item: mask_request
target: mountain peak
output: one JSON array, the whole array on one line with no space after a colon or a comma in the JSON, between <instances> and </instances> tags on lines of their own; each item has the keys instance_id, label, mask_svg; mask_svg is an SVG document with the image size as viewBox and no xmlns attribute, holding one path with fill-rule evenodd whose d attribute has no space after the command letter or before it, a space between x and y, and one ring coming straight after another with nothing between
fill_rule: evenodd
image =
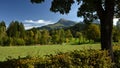
<instances>
[{"instance_id":1,"label":"mountain peak","mask_svg":"<svg viewBox=\"0 0 120 68\"><path fill-rule=\"evenodd\" d=\"M68 20L67 20L63 18L62 18L56 23L61 22L70 21Z\"/></svg>"},{"instance_id":2,"label":"mountain peak","mask_svg":"<svg viewBox=\"0 0 120 68\"><path fill-rule=\"evenodd\" d=\"M42 28L46 29L44 28L51 29L57 29L61 28L68 27L72 26L76 24L76 22L64 19L65 18L61 18L59 21L53 24L47 25L40 28L44 29Z\"/></svg>"},{"instance_id":3,"label":"mountain peak","mask_svg":"<svg viewBox=\"0 0 120 68\"><path fill-rule=\"evenodd\" d=\"M72 24L72 25L76 23L73 21L62 18L56 23L65 24L66 24L66 26L70 24Z\"/></svg>"}]
</instances>

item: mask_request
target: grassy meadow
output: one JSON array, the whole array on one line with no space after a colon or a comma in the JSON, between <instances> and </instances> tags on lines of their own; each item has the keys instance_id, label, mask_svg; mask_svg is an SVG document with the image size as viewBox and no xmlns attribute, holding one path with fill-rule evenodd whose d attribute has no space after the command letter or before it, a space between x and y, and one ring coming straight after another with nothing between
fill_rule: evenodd
<instances>
[{"instance_id":1,"label":"grassy meadow","mask_svg":"<svg viewBox=\"0 0 120 68\"><path fill-rule=\"evenodd\" d=\"M0 61L5 61L6 59L6 58L10 57L14 58L18 58L20 55L20 57L24 57L29 55L30 56L41 56L42 57L46 55L58 53L56 52L66 52L74 50L86 49L90 48L95 49L100 49L100 44L83 44L81 45L43 45L39 46L41 45L31 46L16 46L4 47L0 47Z\"/></svg>"}]
</instances>

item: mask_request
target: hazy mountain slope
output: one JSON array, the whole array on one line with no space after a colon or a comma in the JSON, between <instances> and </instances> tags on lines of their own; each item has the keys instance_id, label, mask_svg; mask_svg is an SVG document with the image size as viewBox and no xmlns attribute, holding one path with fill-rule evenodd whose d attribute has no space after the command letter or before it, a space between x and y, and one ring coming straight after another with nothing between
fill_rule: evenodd
<instances>
[{"instance_id":1,"label":"hazy mountain slope","mask_svg":"<svg viewBox=\"0 0 120 68\"><path fill-rule=\"evenodd\" d=\"M68 27L72 26L76 24L76 22L64 19L60 19L57 23L51 24L37 28L40 29L49 29L47 30L53 29L57 29L61 28Z\"/></svg>"}]
</instances>

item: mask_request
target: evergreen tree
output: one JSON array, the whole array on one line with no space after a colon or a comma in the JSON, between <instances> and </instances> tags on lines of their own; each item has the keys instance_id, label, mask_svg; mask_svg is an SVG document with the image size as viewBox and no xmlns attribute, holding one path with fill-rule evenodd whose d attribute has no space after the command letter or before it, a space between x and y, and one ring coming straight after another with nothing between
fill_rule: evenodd
<instances>
[{"instance_id":1,"label":"evergreen tree","mask_svg":"<svg viewBox=\"0 0 120 68\"><path fill-rule=\"evenodd\" d=\"M34 43L34 38L33 40L34 34L35 33L31 30L27 31L26 30L26 35L25 40L27 45L35 44Z\"/></svg>"},{"instance_id":2,"label":"evergreen tree","mask_svg":"<svg viewBox=\"0 0 120 68\"><path fill-rule=\"evenodd\" d=\"M23 24L17 21L12 21L8 27L7 31L6 31L9 38L11 38L13 39L12 40L17 42L14 42L14 45L19 45L19 42L21 46L23 41L24 43L25 34L25 30ZM8 41L9 41L9 40L8 39ZM11 40L11 39L10 39L10 40Z\"/></svg>"},{"instance_id":3,"label":"evergreen tree","mask_svg":"<svg viewBox=\"0 0 120 68\"><path fill-rule=\"evenodd\" d=\"M65 42L65 33L63 29L60 29L58 32L59 40L59 44L61 44Z\"/></svg>"},{"instance_id":4,"label":"evergreen tree","mask_svg":"<svg viewBox=\"0 0 120 68\"><path fill-rule=\"evenodd\" d=\"M76 32L76 35L79 40L79 44L83 43L81 42L83 37L83 36L81 32Z\"/></svg>"},{"instance_id":5,"label":"evergreen tree","mask_svg":"<svg viewBox=\"0 0 120 68\"><path fill-rule=\"evenodd\" d=\"M41 42L40 40L41 44L47 45L45 44L49 44L50 40L50 36L48 30L43 30L41 33Z\"/></svg>"},{"instance_id":6,"label":"evergreen tree","mask_svg":"<svg viewBox=\"0 0 120 68\"><path fill-rule=\"evenodd\" d=\"M59 38L56 30L52 30L51 32L52 42L54 44L58 44L58 38Z\"/></svg>"},{"instance_id":7,"label":"evergreen tree","mask_svg":"<svg viewBox=\"0 0 120 68\"><path fill-rule=\"evenodd\" d=\"M25 29L23 23L19 23L19 27L18 31L20 32L20 38L24 38L25 36Z\"/></svg>"},{"instance_id":8,"label":"evergreen tree","mask_svg":"<svg viewBox=\"0 0 120 68\"><path fill-rule=\"evenodd\" d=\"M69 29L65 31L65 35L66 41L67 43L71 41L69 40L72 40L73 36L70 30Z\"/></svg>"},{"instance_id":9,"label":"evergreen tree","mask_svg":"<svg viewBox=\"0 0 120 68\"><path fill-rule=\"evenodd\" d=\"M0 45L4 45L5 39L7 39L6 28L5 22L3 21L1 22L0 23Z\"/></svg>"},{"instance_id":10,"label":"evergreen tree","mask_svg":"<svg viewBox=\"0 0 120 68\"><path fill-rule=\"evenodd\" d=\"M37 29L35 28L30 29L32 30L34 34L33 38L35 42L35 44L41 43L40 42L41 36L41 32Z\"/></svg>"}]
</instances>

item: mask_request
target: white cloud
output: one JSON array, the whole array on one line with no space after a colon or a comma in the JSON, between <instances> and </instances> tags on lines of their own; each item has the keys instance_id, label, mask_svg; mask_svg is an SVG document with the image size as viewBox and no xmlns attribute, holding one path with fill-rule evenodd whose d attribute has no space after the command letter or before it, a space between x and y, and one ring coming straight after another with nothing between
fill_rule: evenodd
<instances>
[{"instance_id":1,"label":"white cloud","mask_svg":"<svg viewBox=\"0 0 120 68\"><path fill-rule=\"evenodd\" d=\"M24 27L25 25L25 29L30 29L34 27L41 27L38 25L31 25L25 24Z\"/></svg>"},{"instance_id":2,"label":"white cloud","mask_svg":"<svg viewBox=\"0 0 120 68\"><path fill-rule=\"evenodd\" d=\"M33 20L26 20L23 22L32 23L33 23Z\"/></svg>"},{"instance_id":3,"label":"white cloud","mask_svg":"<svg viewBox=\"0 0 120 68\"><path fill-rule=\"evenodd\" d=\"M50 24L51 24L55 23L51 21L39 20L25 20L24 23L25 29L29 29L35 27L39 27Z\"/></svg>"},{"instance_id":4,"label":"white cloud","mask_svg":"<svg viewBox=\"0 0 120 68\"><path fill-rule=\"evenodd\" d=\"M50 24L54 23L54 22L42 20L27 20L23 21L26 23L39 24L44 24L42 23L46 24Z\"/></svg>"}]
</instances>

